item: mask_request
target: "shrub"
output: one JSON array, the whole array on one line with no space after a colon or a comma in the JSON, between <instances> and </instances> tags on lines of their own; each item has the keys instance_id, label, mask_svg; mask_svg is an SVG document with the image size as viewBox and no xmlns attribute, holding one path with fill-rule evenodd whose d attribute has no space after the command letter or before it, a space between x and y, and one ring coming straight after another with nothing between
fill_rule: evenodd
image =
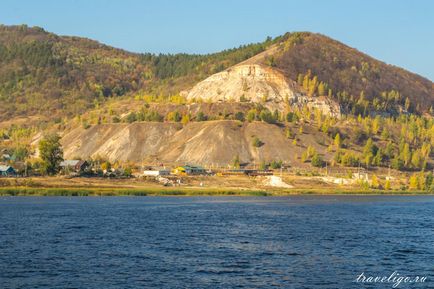
<instances>
[{"instance_id":1,"label":"shrub","mask_svg":"<svg viewBox=\"0 0 434 289\"><path fill-rule=\"evenodd\" d=\"M180 122L182 118L181 114L177 111L173 111L168 113L166 118L167 118L168 121Z\"/></svg>"},{"instance_id":2,"label":"shrub","mask_svg":"<svg viewBox=\"0 0 434 289\"><path fill-rule=\"evenodd\" d=\"M260 147L264 144L263 143L258 137L256 137L254 138L252 143L254 147Z\"/></svg>"},{"instance_id":3,"label":"shrub","mask_svg":"<svg viewBox=\"0 0 434 289\"><path fill-rule=\"evenodd\" d=\"M385 190L390 190L391 188L391 184L389 179L387 179L385 183L385 187L384 185Z\"/></svg>"},{"instance_id":4,"label":"shrub","mask_svg":"<svg viewBox=\"0 0 434 289\"><path fill-rule=\"evenodd\" d=\"M316 153L312 156L311 163L314 167L322 167L326 164L325 163L322 158L318 153Z\"/></svg>"},{"instance_id":5,"label":"shrub","mask_svg":"<svg viewBox=\"0 0 434 289\"><path fill-rule=\"evenodd\" d=\"M203 112L199 112L196 117L196 121L203 121L207 120L207 118L204 114Z\"/></svg>"},{"instance_id":6,"label":"shrub","mask_svg":"<svg viewBox=\"0 0 434 289\"><path fill-rule=\"evenodd\" d=\"M92 126L86 121L85 120L82 124L83 128L86 129L90 128Z\"/></svg>"},{"instance_id":7,"label":"shrub","mask_svg":"<svg viewBox=\"0 0 434 289\"><path fill-rule=\"evenodd\" d=\"M235 113L234 117L236 120L243 121L245 120L244 113L242 112L239 112Z\"/></svg>"},{"instance_id":8,"label":"shrub","mask_svg":"<svg viewBox=\"0 0 434 289\"><path fill-rule=\"evenodd\" d=\"M273 160L270 164L270 167L273 169L280 169L282 166L282 162L281 160L277 161Z\"/></svg>"},{"instance_id":9,"label":"shrub","mask_svg":"<svg viewBox=\"0 0 434 289\"><path fill-rule=\"evenodd\" d=\"M298 116L293 112L288 112L286 116L286 121L289 122L294 122L298 121Z\"/></svg>"},{"instance_id":10,"label":"shrub","mask_svg":"<svg viewBox=\"0 0 434 289\"><path fill-rule=\"evenodd\" d=\"M187 124L190 120L190 116L188 115L184 115L181 120L181 122L183 125Z\"/></svg>"},{"instance_id":11,"label":"shrub","mask_svg":"<svg viewBox=\"0 0 434 289\"><path fill-rule=\"evenodd\" d=\"M256 110L252 109L248 111L247 114L246 119L247 117L247 121L251 122L255 120L256 118Z\"/></svg>"},{"instance_id":12,"label":"shrub","mask_svg":"<svg viewBox=\"0 0 434 289\"><path fill-rule=\"evenodd\" d=\"M261 111L259 116L261 120L267 123L275 123L276 121L275 117L273 115L269 110L265 109Z\"/></svg>"},{"instance_id":13,"label":"shrub","mask_svg":"<svg viewBox=\"0 0 434 289\"><path fill-rule=\"evenodd\" d=\"M132 171L131 167L127 167L127 169L126 167L123 173L125 175L123 176L130 177L132 176Z\"/></svg>"},{"instance_id":14,"label":"shrub","mask_svg":"<svg viewBox=\"0 0 434 289\"><path fill-rule=\"evenodd\" d=\"M136 121L137 121L137 116L135 112L130 112L127 116L126 120L128 123L132 123Z\"/></svg>"}]
</instances>

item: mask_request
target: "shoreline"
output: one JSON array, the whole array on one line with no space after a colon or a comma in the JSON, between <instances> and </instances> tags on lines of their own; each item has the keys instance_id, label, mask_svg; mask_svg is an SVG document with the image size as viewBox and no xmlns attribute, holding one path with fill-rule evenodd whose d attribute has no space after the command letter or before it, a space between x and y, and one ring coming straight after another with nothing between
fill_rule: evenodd
<instances>
[{"instance_id":1,"label":"shoreline","mask_svg":"<svg viewBox=\"0 0 434 289\"><path fill-rule=\"evenodd\" d=\"M394 196L398 195L409 196L421 195L428 196L434 196L434 193L425 191L379 190L339 189L334 190L318 188L300 189L272 189L268 190L256 189L211 188L180 187L182 188L113 188L101 187L85 188L63 187L0 187L0 196L94 196L103 196L107 197L114 196L204 196L256 196L261 197L280 196L303 195L389 195Z\"/></svg>"}]
</instances>

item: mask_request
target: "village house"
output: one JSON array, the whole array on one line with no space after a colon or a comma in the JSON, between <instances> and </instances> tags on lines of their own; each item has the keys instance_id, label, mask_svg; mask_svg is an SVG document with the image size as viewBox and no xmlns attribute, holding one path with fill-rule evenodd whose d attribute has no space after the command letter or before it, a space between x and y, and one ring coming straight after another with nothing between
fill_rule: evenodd
<instances>
[{"instance_id":1,"label":"village house","mask_svg":"<svg viewBox=\"0 0 434 289\"><path fill-rule=\"evenodd\" d=\"M11 158L12 158L10 154L4 153L3 155L2 153L1 160L1 161L5 161L4 162L11 160Z\"/></svg>"},{"instance_id":2,"label":"village house","mask_svg":"<svg viewBox=\"0 0 434 289\"><path fill-rule=\"evenodd\" d=\"M157 177L158 176L165 176L170 175L170 170L163 168L157 168L147 167L143 172L143 176Z\"/></svg>"},{"instance_id":3,"label":"village house","mask_svg":"<svg viewBox=\"0 0 434 289\"><path fill-rule=\"evenodd\" d=\"M174 173L180 175L196 175L205 174L207 173L205 169L203 167L199 166L198 166L184 165L186 166L181 166L174 169Z\"/></svg>"},{"instance_id":4,"label":"village house","mask_svg":"<svg viewBox=\"0 0 434 289\"><path fill-rule=\"evenodd\" d=\"M83 172L90 166L88 162L84 160L65 160L60 163L60 166L65 173L69 173L73 172L78 173Z\"/></svg>"},{"instance_id":5,"label":"village house","mask_svg":"<svg viewBox=\"0 0 434 289\"><path fill-rule=\"evenodd\" d=\"M0 165L0 176L16 176L16 172L14 168L10 166L4 165Z\"/></svg>"}]
</instances>

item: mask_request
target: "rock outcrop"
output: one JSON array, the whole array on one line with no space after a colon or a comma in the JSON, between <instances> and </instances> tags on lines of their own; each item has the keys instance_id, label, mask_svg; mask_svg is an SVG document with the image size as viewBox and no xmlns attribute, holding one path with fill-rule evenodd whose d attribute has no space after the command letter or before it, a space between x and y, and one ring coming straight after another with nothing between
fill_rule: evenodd
<instances>
[{"instance_id":1,"label":"rock outcrop","mask_svg":"<svg viewBox=\"0 0 434 289\"><path fill-rule=\"evenodd\" d=\"M213 75L195 85L186 95L187 99L192 100L197 100L201 99L208 102L251 102L260 103L272 110L276 109L284 110L288 104L293 107L300 107L307 106L311 108L318 108L325 114L329 114L335 116L340 116L340 111L339 106L332 100L325 97L309 97L301 92L294 81L287 79L280 71L264 65L247 63L234 66L226 70Z\"/></svg>"}]
</instances>

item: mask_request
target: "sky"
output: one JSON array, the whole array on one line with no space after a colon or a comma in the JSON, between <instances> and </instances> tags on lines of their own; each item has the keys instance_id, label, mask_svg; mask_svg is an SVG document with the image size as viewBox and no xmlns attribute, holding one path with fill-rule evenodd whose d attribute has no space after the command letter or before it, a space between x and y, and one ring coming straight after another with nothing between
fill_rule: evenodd
<instances>
[{"instance_id":1,"label":"sky","mask_svg":"<svg viewBox=\"0 0 434 289\"><path fill-rule=\"evenodd\" d=\"M331 37L387 63L399 66L434 80L434 0L295 0L178 0L47 0L0 0L0 23L7 25L24 24L43 27L47 31L62 35L72 35L90 38L115 47L135 52L172 53L211 53L249 43L262 41L268 36L278 36L286 32L301 31L317 32Z\"/></svg>"}]
</instances>

